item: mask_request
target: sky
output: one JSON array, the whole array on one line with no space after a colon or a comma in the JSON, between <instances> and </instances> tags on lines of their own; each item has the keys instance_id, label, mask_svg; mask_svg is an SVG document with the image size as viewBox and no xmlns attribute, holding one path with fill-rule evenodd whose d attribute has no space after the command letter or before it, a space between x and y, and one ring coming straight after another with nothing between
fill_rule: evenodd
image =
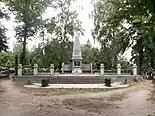
<instances>
[{"instance_id":1,"label":"sky","mask_svg":"<svg viewBox=\"0 0 155 116\"><path fill-rule=\"evenodd\" d=\"M94 41L91 35L91 31L93 28L93 20L89 18L89 14L90 14L92 10L93 12L93 6L90 2L92 1L90 0L78 0L74 3L73 8L74 9L76 9L79 15L79 19L82 23L82 27L85 29L84 36L80 36L80 43L82 44L86 44L87 40L89 39L93 47L99 47L99 45L96 41L94 44ZM12 50L13 50L13 46L16 41L14 40L16 40L14 36L15 36L15 32L13 30L16 25L14 22L14 17L12 14L11 18L12 16L11 20L7 21L8 22L4 21L4 26L5 24L6 28L8 28L7 34L8 38L10 38L8 42L9 44L9 49ZM52 17L54 13L53 12L51 8L47 8L47 9L44 15L43 16L44 18L48 18ZM28 48L30 49L35 45L38 43L39 43L38 38L34 38L36 39L33 39L33 41L29 41L28 44ZM129 59L131 58L131 49L128 50L128 51L123 54Z\"/></svg>"}]
</instances>

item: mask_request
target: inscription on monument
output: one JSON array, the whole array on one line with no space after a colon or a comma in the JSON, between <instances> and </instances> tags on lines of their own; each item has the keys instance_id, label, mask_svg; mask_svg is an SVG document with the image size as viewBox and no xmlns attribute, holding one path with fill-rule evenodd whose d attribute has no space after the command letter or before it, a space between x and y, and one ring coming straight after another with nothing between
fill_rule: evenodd
<instances>
[{"instance_id":1,"label":"inscription on monument","mask_svg":"<svg viewBox=\"0 0 155 116\"><path fill-rule=\"evenodd\" d=\"M75 51L75 55L78 55L79 54L79 50L77 48Z\"/></svg>"}]
</instances>

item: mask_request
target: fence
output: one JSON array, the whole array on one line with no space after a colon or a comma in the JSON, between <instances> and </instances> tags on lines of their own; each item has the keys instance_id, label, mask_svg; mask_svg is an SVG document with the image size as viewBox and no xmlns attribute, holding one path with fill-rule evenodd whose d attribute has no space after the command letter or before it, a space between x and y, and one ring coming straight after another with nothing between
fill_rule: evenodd
<instances>
[{"instance_id":1,"label":"fence","mask_svg":"<svg viewBox=\"0 0 155 116\"><path fill-rule=\"evenodd\" d=\"M49 75L53 76L55 75L54 68L54 64L51 64L49 68L39 68L37 64L34 64L33 68L23 68L21 64L19 64L18 69L18 76L27 75L35 75L33 76L42 75ZM110 70L105 70L104 68L104 64L101 64L99 74L102 75L137 75L137 68L136 64L133 64L131 71L132 72L123 72L123 69L121 69L121 65L119 64L117 64L116 69Z\"/></svg>"}]
</instances>

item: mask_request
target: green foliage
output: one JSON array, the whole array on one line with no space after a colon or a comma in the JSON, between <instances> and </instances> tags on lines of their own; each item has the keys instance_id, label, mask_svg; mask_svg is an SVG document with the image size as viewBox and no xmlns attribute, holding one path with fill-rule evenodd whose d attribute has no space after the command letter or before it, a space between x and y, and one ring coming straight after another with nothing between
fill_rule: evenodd
<instances>
[{"instance_id":1,"label":"green foliage","mask_svg":"<svg viewBox=\"0 0 155 116\"><path fill-rule=\"evenodd\" d=\"M30 80L28 80L24 83L27 85L32 85L32 81Z\"/></svg>"},{"instance_id":2,"label":"green foliage","mask_svg":"<svg viewBox=\"0 0 155 116\"><path fill-rule=\"evenodd\" d=\"M96 40L100 43L101 47L100 52L100 57L98 62L100 63L104 63L106 69L109 69L116 66L117 62L117 57L121 47L119 47L119 44L115 44L119 42L115 41L115 39L116 32L117 32L113 25L108 23L106 20L108 15L107 15L108 13L111 9L111 5L105 0L92 0L94 5L94 12L93 10L92 15L94 22L94 29L92 31L92 35L94 40Z\"/></svg>"},{"instance_id":3,"label":"green foliage","mask_svg":"<svg viewBox=\"0 0 155 116\"><path fill-rule=\"evenodd\" d=\"M50 42L47 42L44 47L45 51L45 54L42 54L42 49L39 47L34 49L31 55L31 63L33 64L37 63L39 66L40 67L47 68L51 65L49 64L54 64L55 68L56 69L60 70L62 65L62 62L68 63L70 60L72 51L73 43L71 42L64 42L62 43L57 40L58 39L54 39ZM64 56L63 58L62 60L62 56Z\"/></svg>"},{"instance_id":4,"label":"green foliage","mask_svg":"<svg viewBox=\"0 0 155 116\"><path fill-rule=\"evenodd\" d=\"M95 61L95 58L92 46L88 44L82 46L82 51L83 63L87 63L85 64L90 63L95 63L94 59Z\"/></svg>"},{"instance_id":5,"label":"green foliage","mask_svg":"<svg viewBox=\"0 0 155 116\"><path fill-rule=\"evenodd\" d=\"M113 56L118 55L118 53L123 53L130 47L132 47L132 54L133 58L131 60L136 62L139 67L140 72L148 70L150 66L150 68L155 68L155 46L155 19L155 1L151 0L150 1L140 0L127 0L129 1L123 0L93 0L94 2L95 8L93 13L94 19L94 25L95 27L93 31L93 37L99 41L103 47L104 48L108 47L106 46L111 46L113 52L114 52Z\"/></svg>"},{"instance_id":6,"label":"green foliage","mask_svg":"<svg viewBox=\"0 0 155 116\"><path fill-rule=\"evenodd\" d=\"M105 86L110 87L111 87L111 79L107 79L106 77L105 82Z\"/></svg>"},{"instance_id":7,"label":"green foliage","mask_svg":"<svg viewBox=\"0 0 155 116\"><path fill-rule=\"evenodd\" d=\"M7 30L2 23L1 20L5 19L9 19L8 13L6 9L6 8L1 5L2 4L0 1L0 53L2 51L6 51L8 48L7 42L6 31Z\"/></svg>"},{"instance_id":8,"label":"green foliage","mask_svg":"<svg viewBox=\"0 0 155 116\"><path fill-rule=\"evenodd\" d=\"M20 56L21 62L22 64L26 64L25 63L26 45L28 40L29 39L35 35L41 27L43 25L42 14L45 10L50 4L51 0L8 0L8 2L7 2L9 6L11 11L15 14L16 18L15 16L16 21L18 24L15 29L16 33L16 37L19 42L22 42L23 46L22 47L22 52Z\"/></svg>"},{"instance_id":9,"label":"green foliage","mask_svg":"<svg viewBox=\"0 0 155 116\"><path fill-rule=\"evenodd\" d=\"M44 47L45 51L45 54L42 53L42 47L41 49L39 45L38 48L34 48L32 51L32 53L29 52L30 56L27 60L31 62L28 62L33 65L34 64L39 64L37 65L41 68L49 68L50 64L54 64L56 70L59 71L60 71L62 64L62 62L69 63L72 56L72 52L73 44L72 42L64 42L62 43L57 40L58 39L54 39L50 42L47 42ZM103 63L105 64L105 68L108 69L116 68L116 63L111 64L113 63L108 60L113 58L112 56L106 58L110 58L106 61L106 59L104 59L105 55L105 53L101 52L100 49L92 47L91 45L85 44L87 45L83 45L82 47L83 63L91 63L93 64L93 68L94 70L97 69L96 64L100 64ZM123 69L124 69L123 72L129 72L131 68L129 63L128 62L124 57L120 57L119 59ZM64 56L63 58L62 60L62 56Z\"/></svg>"},{"instance_id":10,"label":"green foliage","mask_svg":"<svg viewBox=\"0 0 155 116\"><path fill-rule=\"evenodd\" d=\"M71 8L74 2L74 0L66 0L68 1L60 0L56 0L51 3L52 5L53 11L54 9L57 13L56 16L46 20L45 29L52 37L50 41L49 41L43 46L40 45L40 49L39 46L34 52L32 56L32 63L36 62L37 63L42 67L50 67L48 66L52 63L54 63L56 69L59 70L61 69L62 62L68 63L70 61L72 50L72 42L70 42L76 33L84 34L83 33L83 28L81 27L81 23L78 19L78 15L76 11ZM42 54L42 50L44 49L45 50L45 54Z\"/></svg>"},{"instance_id":11,"label":"green foliage","mask_svg":"<svg viewBox=\"0 0 155 116\"><path fill-rule=\"evenodd\" d=\"M23 45L23 44L19 42L15 44L14 43L13 49L13 53L17 55L19 56L17 57L20 57L22 53ZM31 56L31 51L30 53L27 47L26 48L26 52L25 61L25 65L29 65ZM22 63L21 59L19 59L19 63Z\"/></svg>"},{"instance_id":12,"label":"green foliage","mask_svg":"<svg viewBox=\"0 0 155 116\"><path fill-rule=\"evenodd\" d=\"M56 16L51 18L52 19L47 20L45 27L46 27L48 32L53 35L54 35L54 37L58 40L62 42L67 42L74 37L75 34L78 33L83 34L84 29L81 27L81 23L78 18L78 13L74 10L72 10L72 6L74 2L74 0L66 0L68 1L61 0L57 0L53 2L53 6L52 8L58 12Z\"/></svg>"},{"instance_id":13,"label":"green foliage","mask_svg":"<svg viewBox=\"0 0 155 116\"><path fill-rule=\"evenodd\" d=\"M118 61L121 65L122 71L122 72L126 73L130 73L132 68L130 64L127 59L123 56L119 56Z\"/></svg>"},{"instance_id":14,"label":"green foliage","mask_svg":"<svg viewBox=\"0 0 155 116\"><path fill-rule=\"evenodd\" d=\"M47 87L49 83L49 79L42 79L41 81L42 87Z\"/></svg>"},{"instance_id":15,"label":"green foliage","mask_svg":"<svg viewBox=\"0 0 155 116\"><path fill-rule=\"evenodd\" d=\"M8 67L8 68L12 67L14 62L12 61L14 61L14 57L13 53L9 52L0 52L0 66L3 67Z\"/></svg>"}]
</instances>

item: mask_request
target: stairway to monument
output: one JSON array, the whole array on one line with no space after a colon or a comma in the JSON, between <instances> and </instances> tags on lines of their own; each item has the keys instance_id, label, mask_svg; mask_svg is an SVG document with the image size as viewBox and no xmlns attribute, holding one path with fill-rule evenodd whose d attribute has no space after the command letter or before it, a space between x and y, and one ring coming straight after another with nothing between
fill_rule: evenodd
<instances>
[{"instance_id":1,"label":"stairway to monument","mask_svg":"<svg viewBox=\"0 0 155 116\"><path fill-rule=\"evenodd\" d=\"M57 76L59 77L54 77L50 79L50 83L53 84L97 84L104 83L104 81L102 77L96 76L89 76L85 77L81 76L66 76L68 77L61 76Z\"/></svg>"},{"instance_id":2,"label":"stairway to monument","mask_svg":"<svg viewBox=\"0 0 155 116\"><path fill-rule=\"evenodd\" d=\"M50 83L53 84L99 84L104 83L104 79L105 78L111 78L112 80L112 82L124 82L126 78L128 82L133 82L136 77L137 76L129 75L120 75L122 76L114 75L104 75L104 77L103 79L103 77L99 76L58 76L50 78Z\"/></svg>"},{"instance_id":3,"label":"stairway to monument","mask_svg":"<svg viewBox=\"0 0 155 116\"><path fill-rule=\"evenodd\" d=\"M33 84L34 83L40 83L42 79L49 78L50 82L50 84L100 84L104 83L104 79L107 78L111 78L112 80L112 82L124 82L125 80L126 78L128 82L133 82L136 77L141 78L141 76L125 75L117 76L119 75L104 75L104 77L98 76L94 75L96 76L82 76L84 75L80 76L63 76L65 75L61 76L62 75L50 77L50 75L42 75L34 76L24 75L21 77L19 77L16 79L25 83L27 80L31 80Z\"/></svg>"}]
</instances>

